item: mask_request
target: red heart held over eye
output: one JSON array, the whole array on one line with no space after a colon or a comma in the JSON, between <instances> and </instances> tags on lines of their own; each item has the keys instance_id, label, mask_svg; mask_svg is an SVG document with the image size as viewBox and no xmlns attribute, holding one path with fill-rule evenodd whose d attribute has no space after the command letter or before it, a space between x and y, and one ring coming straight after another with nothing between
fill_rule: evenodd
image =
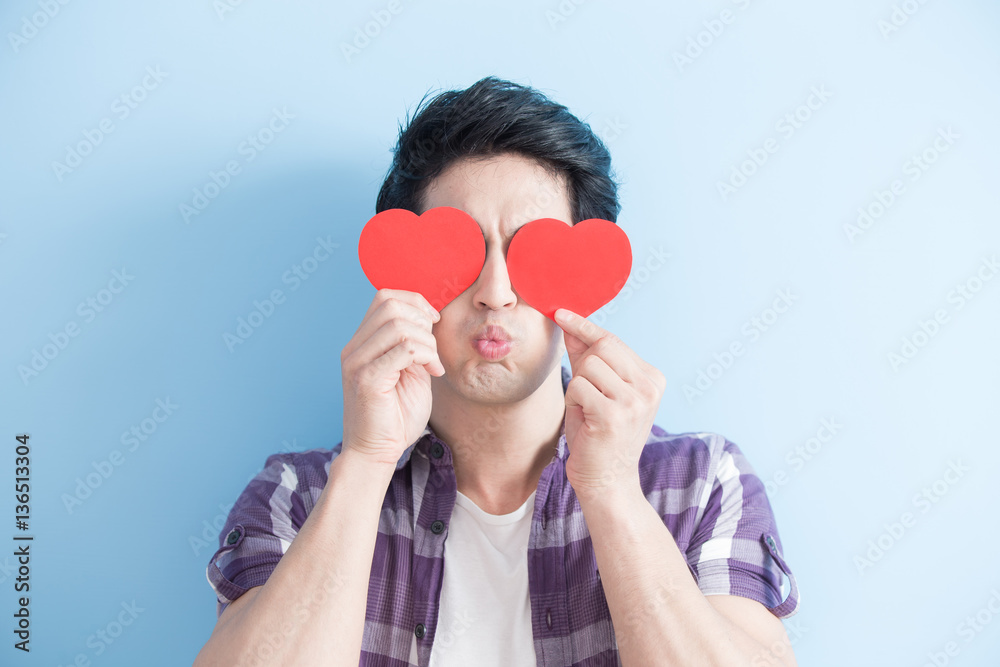
<instances>
[{"instance_id":1,"label":"red heart held over eye","mask_svg":"<svg viewBox=\"0 0 1000 667\"><path fill-rule=\"evenodd\" d=\"M507 270L513 287L527 303L553 321L557 308L567 308L585 318L615 297L625 284L630 274L632 261L631 247L626 233L615 223L601 219L587 219L573 225L551 218L543 218L524 224L514 235L507 250Z\"/></svg>"},{"instance_id":2,"label":"red heart held over eye","mask_svg":"<svg viewBox=\"0 0 1000 667\"><path fill-rule=\"evenodd\" d=\"M443 206L429 209L419 216L407 209L388 209L373 216L365 225L360 235L358 251L363 272L376 289L399 289L420 292L438 312L476 281L485 263L485 239L477 222L461 209Z\"/></svg>"}]
</instances>

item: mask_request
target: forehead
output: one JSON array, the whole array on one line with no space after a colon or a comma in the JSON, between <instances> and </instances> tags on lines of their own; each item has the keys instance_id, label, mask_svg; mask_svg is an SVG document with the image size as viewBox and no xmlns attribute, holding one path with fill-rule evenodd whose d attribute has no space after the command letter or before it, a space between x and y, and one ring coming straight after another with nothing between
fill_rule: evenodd
<instances>
[{"instance_id":1,"label":"forehead","mask_svg":"<svg viewBox=\"0 0 1000 667\"><path fill-rule=\"evenodd\" d=\"M423 210L439 206L451 206L465 211L479 223L487 237L494 232L509 237L517 228L534 219L550 217L572 224L572 215L569 199L568 183L564 174L554 174L537 162L528 158L507 154L485 158L463 158L452 163L430 183L423 197Z\"/></svg>"}]
</instances>

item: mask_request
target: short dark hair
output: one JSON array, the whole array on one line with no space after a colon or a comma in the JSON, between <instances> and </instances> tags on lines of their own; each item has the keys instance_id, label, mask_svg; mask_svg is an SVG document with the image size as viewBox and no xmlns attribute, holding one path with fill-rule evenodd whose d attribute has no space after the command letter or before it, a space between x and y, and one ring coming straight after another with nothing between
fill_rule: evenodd
<instances>
[{"instance_id":1,"label":"short dark hair","mask_svg":"<svg viewBox=\"0 0 1000 667\"><path fill-rule=\"evenodd\" d=\"M509 153L533 159L554 174L563 174L567 178L570 209L574 218L570 225L593 217L615 222L619 213L618 184L614 179L609 150L587 124L535 89L489 75L465 89L440 93L425 105L427 93L418 105L412 120L407 116L406 127L400 124L398 141L393 150L394 157L377 197L376 213L392 208L401 208L420 213L423 199L430 182L455 160L466 157L483 158Z\"/></svg>"}]
</instances>

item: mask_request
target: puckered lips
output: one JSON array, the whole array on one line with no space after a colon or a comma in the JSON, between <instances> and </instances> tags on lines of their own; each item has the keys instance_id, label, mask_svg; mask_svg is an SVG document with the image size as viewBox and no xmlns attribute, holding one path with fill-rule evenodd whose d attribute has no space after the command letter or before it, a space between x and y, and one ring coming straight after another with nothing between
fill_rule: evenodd
<instances>
[{"instance_id":1,"label":"puckered lips","mask_svg":"<svg viewBox=\"0 0 1000 667\"><path fill-rule=\"evenodd\" d=\"M473 336L472 344L482 357L490 361L496 361L504 357L510 352L512 345L511 337L503 327L495 324L489 324L482 328Z\"/></svg>"}]
</instances>

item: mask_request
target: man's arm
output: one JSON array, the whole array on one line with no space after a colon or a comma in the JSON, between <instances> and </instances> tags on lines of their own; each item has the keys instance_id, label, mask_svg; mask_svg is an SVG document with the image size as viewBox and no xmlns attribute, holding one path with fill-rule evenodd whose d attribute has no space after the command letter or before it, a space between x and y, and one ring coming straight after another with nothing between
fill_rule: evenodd
<instances>
[{"instance_id":1,"label":"man's arm","mask_svg":"<svg viewBox=\"0 0 1000 667\"><path fill-rule=\"evenodd\" d=\"M566 439L570 453L565 472L578 498L588 526L624 667L664 664L710 666L796 665L783 625L764 606L749 599L745 603L729 595L706 597L701 591L668 528L642 492L638 466L666 385L664 374L637 355L615 335L567 309L556 310L556 322L562 329L574 376L566 388ZM720 480L718 497L713 496L724 524L735 528L746 513L743 496L723 493ZM768 504L762 486L757 484L749 502L762 506ZM727 469L726 485L740 484L736 462ZM729 456L739 452L734 445Z\"/></svg>"},{"instance_id":2,"label":"man's arm","mask_svg":"<svg viewBox=\"0 0 1000 667\"><path fill-rule=\"evenodd\" d=\"M705 596L698 587L672 535L637 485L632 492L619 491L579 496L611 615L622 666L631 667L665 664L683 666L756 667L765 666L797 667L783 623L761 604L748 598L726 595Z\"/></svg>"},{"instance_id":3,"label":"man's arm","mask_svg":"<svg viewBox=\"0 0 1000 667\"><path fill-rule=\"evenodd\" d=\"M328 482L305 522L263 586L253 588L250 600L224 610L209 640L197 656L194 667L207 667L240 665L297 666L341 665L355 667L359 663L368 593L368 588L381 507L395 467L360 457L345 444L342 452L331 462Z\"/></svg>"}]
</instances>

